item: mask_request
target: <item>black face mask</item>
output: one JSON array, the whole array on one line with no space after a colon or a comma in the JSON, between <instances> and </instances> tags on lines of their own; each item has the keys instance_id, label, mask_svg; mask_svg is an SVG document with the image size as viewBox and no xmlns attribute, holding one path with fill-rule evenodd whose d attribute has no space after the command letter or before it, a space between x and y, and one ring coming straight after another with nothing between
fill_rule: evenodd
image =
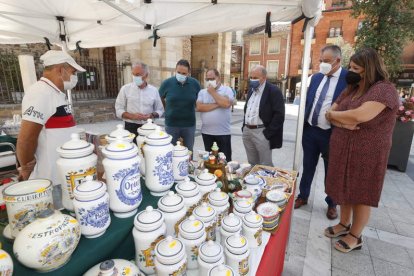
<instances>
[{"instance_id":1,"label":"black face mask","mask_svg":"<svg viewBox=\"0 0 414 276\"><path fill-rule=\"evenodd\" d=\"M359 83L361 80L361 76L359 74L352 71L348 71L346 75L345 79L347 83L353 85Z\"/></svg>"}]
</instances>

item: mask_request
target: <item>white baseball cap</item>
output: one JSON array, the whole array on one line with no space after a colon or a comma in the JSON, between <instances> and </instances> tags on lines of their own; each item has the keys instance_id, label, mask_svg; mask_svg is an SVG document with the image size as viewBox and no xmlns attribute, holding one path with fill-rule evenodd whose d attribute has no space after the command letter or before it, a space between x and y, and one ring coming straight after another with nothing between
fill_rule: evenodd
<instances>
[{"instance_id":1,"label":"white baseball cap","mask_svg":"<svg viewBox=\"0 0 414 276\"><path fill-rule=\"evenodd\" d=\"M76 62L68 53L61 51L54 50L50 50L43 54L40 58L45 66L67 63L75 69L80 72L85 72L86 70L82 67L76 63Z\"/></svg>"}]
</instances>

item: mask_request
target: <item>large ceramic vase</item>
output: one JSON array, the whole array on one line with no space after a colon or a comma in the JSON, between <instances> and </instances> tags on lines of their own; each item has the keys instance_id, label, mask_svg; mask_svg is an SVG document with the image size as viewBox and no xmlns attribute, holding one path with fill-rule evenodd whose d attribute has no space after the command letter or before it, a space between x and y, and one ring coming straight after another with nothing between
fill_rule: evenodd
<instances>
[{"instance_id":1,"label":"large ceramic vase","mask_svg":"<svg viewBox=\"0 0 414 276\"><path fill-rule=\"evenodd\" d=\"M173 168L174 180L177 181L181 181L185 179L188 176L189 162L188 148L183 146L182 146L180 141L177 141L177 143L175 147L174 145L173 156Z\"/></svg>"},{"instance_id":2,"label":"large ceramic vase","mask_svg":"<svg viewBox=\"0 0 414 276\"><path fill-rule=\"evenodd\" d=\"M148 135L155 131L155 129L157 125L152 122L152 119L148 119L146 124L142 125L138 130L138 136L136 140L137 145L139 151L138 152L141 159L140 166L140 171L142 176L145 176L145 158L143 154L143 150L142 148L144 144L145 138Z\"/></svg>"},{"instance_id":3,"label":"large ceramic vase","mask_svg":"<svg viewBox=\"0 0 414 276\"><path fill-rule=\"evenodd\" d=\"M388 161L388 165L396 166L399 171L405 172L406 170L409 158L411 146L413 138L414 130L414 122L411 121L407 122L402 122L397 120L396 124L393 131L392 141L392 145L389 156Z\"/></svg>"},{"instance_id":4,"label":"large ceramic vase","mask_svg":"<svg viewBox=\"0 0 414 276\"><path fill-rule=\"evenodd\" d=\"M155 131L146 137L143 148L145 159L146 176L145 181L147 187L153 196L162 196L166 194L174 184L173 169L173 164L172 160L173 156L173 145L171 144L172 136L161 130L159 126L157 126Z\"/></svg>"},{"instance_id":5,"label":"large ceramic vase","mask_svg":"<svg viewBox=\"0 0 414 276\"><path fill-rule=\"evenodd\" d=\"M58 175L62 189L62 204L64 208L70 211L74 211L73 203L72 201L74 197L73 192L76 186L80 184L84 180L86 176L91 175L95 180L97 177L97 155L93 153L94 145L85 141L80 139L79 133L73 133L71 136L71 140L56 149L60 156L56 163L57 163Z\"/></svg>"},{"instance_id":6,"label":"large ceramic vase","mask_svg":"<svg viewBox=\"0 0 414 276\"><path fill-rule=\"evenodd\" d=\"M125 218L135 215L142 200L142 192L141 188L139 167L140 159L138 155L138 149L135 144L118 139L105 147L102 151L105 156L103 163L106 176L108 192L110 197L110 208L116 217Z\"/></svg>"}]
</instances>

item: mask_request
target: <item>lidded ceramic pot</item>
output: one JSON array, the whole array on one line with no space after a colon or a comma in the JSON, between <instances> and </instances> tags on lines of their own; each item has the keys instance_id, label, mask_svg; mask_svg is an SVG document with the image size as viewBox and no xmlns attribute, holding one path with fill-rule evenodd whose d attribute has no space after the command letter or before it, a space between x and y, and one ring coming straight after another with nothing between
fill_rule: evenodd
<instances>
[{"instance_id":1,"label":"lidded ceramic pot","mask_svg":"<svg viewBox=\"0 0 414 276\"><path fill-rule=\"evenodd\" d=\"M261 196L262 190L262 186L264 186L264 180L261 178L257 176L249 174L244 179L244 189L245 189L251 192L253 196L255 201Z\"/></svg>"},{"instance_id":2,"label":"lidded ceramic pot","mask_svg":"<svg viewBox=\"0 0 414 276\"><path fill-rule=\"evenodd\" d=\"M232 268L235 274L235 275L239 275L243 276L249 274L249 265L248 260L250 253L248 242L246 238L238 233L233 235L226 238L225 243L225 248L224 253L225 251L226 264Z\"/></svg>"},{"instance_id":3,"label":"lidded ceramic pot","mask_svg":"<svg viewBox=\"0 0 414 276\"><path fill-rule=\"evenodd\" d=\"M186 210L184 206L184 200L182 196L173 192L174 191L169 191L168 194L160 198L158 202L158 207L162 212L164 216L166 227L166 235L171 236L175 236L178 229L178 222L186 216Z\"/></svg>"},{"instance_id":4,"label":"lidded ceramic pot","mask_svg":"<svg viewBox=\"0 0 414 276\"><path fill-rule=\"evenodd\" d=\"M173 156L173 166L174 180L176 181L180 181L184 179L188 175L189 161L188 148L184 146L182 146L180 141L177 141L177 143L175 147L174 145Z\"/></svg>"},{"instance_id":5,"label":"lidded ceramic pot","mask_svg":"<svg viewBox=\"0 0 414 276\"><path fill-rule=\"evenodd\" d=\"M245 236L248 241L249 247L251 248L255 248L259 247L262 243L262 231L263 220L262 216L253 211L251 211L251 212L245 215L242 220L243 222L242 230L242 234Z\"/></svg>"},{"instance_id":6,"label":"lidded ceramic pot","mask_svg":"<svg viewBox=\"0 0 414 276\"><path fill-rule=\"evenodd\" d=\"M186 252L187 258L187 269L190 270L198 269L198 261L197 263L198 255L198 248L206 239L206 234L204 224L201 220L197 219L193 216L191 216L187 219L186 219L180 223L179 228L178 239L184 244Z\"/></svg>"},{"instance_id":7,"label":"lidded ceramic pot","mask_svg":"<svg viewBox=\"0 0 414 276\"><path fill-rule=\"evenodd\" d=\"M119 138L115 141L106 146L102 151L105 157L103 164L105 171L108 191L110 199L110 208L116 217L124 218L133 216L137 211L138 206L141 204L142 198L142 192L141 188L139 167L140 159L138 155L138 149L136 145L132 143L123 141Z\"/></svg>"},{"instance_id":8,"label":"lidded ceramic pot","mask_svg":"<svg viewBox=\"0 0 414 276\"><path fill-rule=\"evenodd\" d=\"M218 243L211 240L205 242L199 247L198 254L199 276L204 276L208 275L208 270L217 265L223 264L225 263L223 247Z\"/></svg>"},{"instance_id":9,"label":"lidded ceramic pot","mask_svg":"<svg viewBox=\"0 0 414 276\"><path fill-rule=\"evenodd\" d=\"M13 247L13 251L16 258L19 262L28 267L40 272L45 272L57 269L65 264L69 259L78 244L81 235L79 222L76 219L68 215L62 214L58 211L47 209L39 214L38 219L26 226L19 234L16 238Z\"/></svg>"},{"instance_id":10,"label":"lidded ceramic pot","mask_svg":"<svg viewBox=\"0 0 414 276\"><path fill-rule=\"evenodd\" d=\"M278 205L274 203L268 202L267 202L260 204L257 208L257 213L261 215L263 219L263 230L267 230L270 231L274 229L278 226L280 216L279 209Z\"/></svg>"},{"instance_id":11,"label":"lidded ceramic pot","mask_svg":"<svg viewBox=\"0 0 414 276\"><path fill-rule=\"evenodd\" d=\"M190 181L190 179L187 175L184 179L184 180L178 183L175 188L178 194L182 196L184 200L184 204L187 210L191 207L197 204L201 199L201 195L198 184L192 181Z\"/></svg>"},{"instance_id":12,"label":"lidded ceramic pot","mask_svg":"<svg viewBox=\"0 0 414 276\"><path fill-rule=\"evenodd\" d=\"M222 223L220 229L221 242L225 243L226 238L237 233L239 233L242 229L242 220L237 216L232 213L230 213L230 214L224 217L222 221Z\"/></svg>"},{"instance_id":13,"label":"lidded ceramic pot","mask_svg":"<svg viewBox=\"0 0 414 276\"><path fill-rule=\"evenodd\" d=\"M132 276L144 276L143 272L140 272L136 265L126 260L120 259L110 259L112 260L107 260L101 263L96 265L87 271L83 276L121 276L125 275Z\"/></svg>"},{"instance_id":14,"label":"lidded ceramic pot","mask_svg":"<svg viewBox=\"0 0 414 276\"><path fill-rule=\"evenodd\" d=\"M233 207L234 205L233 213L241 218L242 218L253 209L254 205L252 201L251 200L241 199L243 200L239 200L235 201Z\"/></svg>"},{"instance_id":15,"label":"lidded ceramic pot","mask_svg":"<svg viewBox=\"0 0 414 276\"><path fill-rule=\"evenodd\" d=\"M209 270L207 275L210 276L234 276L236 275L231 267L227 265L221 264L222 265L217 265L213 267Z\"/></svg>"},{"instance_id":16,"label":"lidded ceramic pot","mask_svg":"<svg viewBox=\"0 0 414 276\"><path fill-rule=\"evenodd\" d=\"M166 232L166 226L164 221L164 217L163 213L159 209L155 209L151 206L147 206L145 210L140 212L135 217L134 222L134 226L132 233L134 238L136 257L136 263L140 269L142 271L147 275L155 274L154 256L154 252L155 246L159 241L165 238Z\"/></svg>"},{"instance_id":17,"label":"lidded ceramic pot","mask_svg":"<svg viewBox=\"0 0 414 276\"><path fill-rule=\"evenodd\" d=\"M12 259L9 254L5 251L1 249L0 250L0 275L5 276L12 276L13 272L13 263ZM1 247L1 242L0 244L0 249Z\"/></svg>"},{"instance_id":18,"label":"lidded ceramic pot","mask_svg":"<svg viewBox=\"0 0 414 276\"><path fill-rule=\"evenodd\" d=\"M172 136L161 130L161 129L158 125L155 130L145 138L145 145L143 146L143 150L145 158L145 167L146 171L145 180L145 184L153 196L162 196L166 194L174 184L173 167L173 145L171 144Z\"/></svg>"},{"instance_id":19,"label":"lidded ceramic pot","mask_svg":"<svg viewBox=\"0 0 414 276\"><path fill-rule=\"evenodd\" d=\"M230 206L228 193L222 192L220 188L216 188L216 189L208 194L208 200L211 206L216 210L217 216L216 238L216 239L220 244L220 228L223 217L227 215Z\"/></svg>"},{"instance_id":20,"label":"lidded ceramic pot","mask_svg":"<svg viewBox=\"0 0 414 276\"><path fill-rule=\"evenodd\" d=\"M53 209L52 183L50 180L42 179L33 179L12 184L3 190L3 198L6 203L7 214L11 232L11 237L15 238L24 227L35 220L38 214L45 209Z\"/></svg>"},{"instance_id":21,"label":"lidded ceramic pot","mask_svg":"<svg viewBox=\"0 0 414 276\"><path fill-rule=\"evenodd\" d=\"M214 190L217 186L216 182L217 178L214 174L209 173L207 169L204 169L200 174L195 177L195 180L199 185L202 196L207 193Z\"/></svg>"},{"instance_id":22,"label":"lidded ceramic pot","mask_svg":"<svg viewBox=\"0 0 414 276\"><path fill-rule=\"evenodd\" d=\"M95 238L104 234L111 222L109 210L109 195L107 192L106 184L100 181L94 181L92 176L87 176L85 180L79 185L75 187L74 194L75 197L73 201L76 217L80 224L82 234L87 238Z\"/></svg>"},{"instance_id":23,"label":"lidded ceramic pot","mask_svg":"<svg viewBox=\"0 0 414 276\"><path fill-rule=\"evenodd\" d=\"M217 221L216 212L214 208L209 204L208 205L205 201L202 204L196 207L193 211L193 215L198 219L204 222L205 227L207 236L206 239L215 241L216 239L216 231Z\"/></svg>"},{"instance_id":24,"label":"lidded ceramic pot","mask_svg":"<svg viewBox=\"0 0 414 276\"><path fill-rule=\"evenodd\" d=\"M105 136L106 141L109 143L110 143L114 142L120 138L121 138L121 140L131 143L135 137L135 134L131 133L127 130L126 131L123 124L118 124L116 127L116 129L110 133L111 134Z\"/></svg>"},{"instance_id":25,"label":"lidded ceramic pot","mask_svg":"<svg viewBox=\"0 0 414 276\"><path fill-rule=\"evenodd\" d=\"M138 129L138 136L136 140L137 145L139 151L138 152L141 159L140 167L140 171L142 176L145 176L145 160L142 147L143 147L145 139L146 136L152 133L155 129L157 125L153 123L152 119L148 119L146 123L139 128Z\"/></svg>"},{"instance_id":26,"label":"lidded ceramic pot","mask_svg":"<svg viewBox=\"0 0 414 276\"><path fill-rule=\"evenodd\" d=\"M184 245L181 241L170 236L168 236L156 244L155 251L155 258L154 262L156 268L157 276L168 276L172 275L177 276L182 276L186 275L187 269L187 258Z\"/></svg>"},{"instance_id":27,"label":"lidded ceramic pot","mask_svg":"<svg viewBox=\"0 0 414 276\"><path fill-rule=\"evenodd\" d=\"M60 157L56 162L57 166L59 180L62 188L62 203L64 208L70 211L74 211L73 203L72 201L74 197L73 192L76 186L80 184L88 175L92 175L95 180L97 177L97 155L93 153L94 145L84 140L80 139L79 133L71 133L71 139L56 149Z\"/></svg>"},{"instance_id":28,"label":"lidded ceramic pot","mask_svg":"<svg viewBox=\"0 0 414 276\"><path fill-rule=\"evenodd\" d=\"M275 203L283 210L285 207L287 203L287 200L286 193L281 190L270 190L266 195L266 200L270 202Z\"/></svg>"}]
</instances>

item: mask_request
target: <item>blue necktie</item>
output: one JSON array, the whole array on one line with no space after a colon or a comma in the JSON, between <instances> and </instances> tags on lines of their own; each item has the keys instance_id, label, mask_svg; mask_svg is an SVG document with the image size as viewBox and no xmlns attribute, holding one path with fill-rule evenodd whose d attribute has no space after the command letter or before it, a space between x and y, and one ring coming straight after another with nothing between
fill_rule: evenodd
<instances>
[{"instance_id":1,"label":"blue necktie","mask_svg":"<svg viewBox=\"0 0 414 276\"><path fill-rule=\"evenodd\" d=\"M312 116L312 121L311 119L312 126L317 126L318 124L318 117L319 117L323 102L325 100L329 87L331 76L327 76L327 79L322 89L316 105Z\"/></svg>"}]
</instances>

